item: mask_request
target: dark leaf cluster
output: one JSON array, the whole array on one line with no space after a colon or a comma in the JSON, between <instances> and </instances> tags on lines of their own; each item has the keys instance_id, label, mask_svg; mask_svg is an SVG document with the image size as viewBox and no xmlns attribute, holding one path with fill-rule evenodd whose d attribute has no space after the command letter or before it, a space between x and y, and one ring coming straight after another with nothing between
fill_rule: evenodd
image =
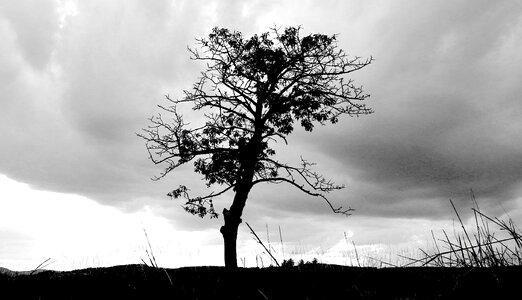
<instances>
[{"instance_id":1,"label":"dark leaf cluster","mask_svg":"<svg viewBox=\"0 0 522 300\"><path fill-rule=\"evenodd\" d=\"M310 195L322 197L335 212L347 214L351 209L334 208L324 194L342 188L311 170L313 164L303 159L301 166L292 166L274 159L275 151L272 145L276 142L288 143L286 138L294 129L296 123L311 132L316 124L336 123L341 115L356 116L373 112L363 102L369 96L345 76L370 64L372 59L353 58L337 47L337 35L312 34L300 37L301 27L292 27L284 29L273 28L268 32L246 38L241 33L223 28L214 28L207 38L197 39L198 47L190 50L192 59L205 62L207 67L191 90L184 91L184 96L178 100L166 96L171 105L162 108L173 117L165 121L161 115L151 118L151 124L140 136L146 140L150 158L154 163L166 166L159 179L180 165L193 161L195 171L203 176L208 186L219 185L223 187L221 191L202 197L191 198L186 188L174 190L170 196L187 198L185 210L201 216L214 213L211 198L241 186L248 190L257 183L287 183ZM203 112L206 121L199 127L188 128L177 108L184 104L191 104L193 110Z\"/></svg>"}]
</instances>

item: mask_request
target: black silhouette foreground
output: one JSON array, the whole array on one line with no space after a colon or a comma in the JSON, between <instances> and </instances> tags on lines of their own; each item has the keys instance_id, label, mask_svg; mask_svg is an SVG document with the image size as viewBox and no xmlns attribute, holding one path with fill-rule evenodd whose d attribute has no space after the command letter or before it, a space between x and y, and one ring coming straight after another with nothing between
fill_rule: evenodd
<instances>
[{"instance_id":1,"label":"black silhouette foreground","mask_svg":"<svg viewBox=\"0 0 522 300\"><path fill-rule=\"evenodd\" d=\"M233 271L224 267L192 267L176 269L157 269L143 265L131 265L102 268L77 270L68 272L42 271L33 275L21 274L10 274L0 271L0 285L2 292L0 298L5 299L509 299L520 293L520 278L522 278L522 267L518 266L491 268L457 268L435 267L384 268L382 269L308 264L300 267L280 268L276 267L264 268L238 268Z\"/></svg>"},{"instance_id":2,"label":"black silhouette foreground","mask_svg":"<svg viewBox=\"0 0 522 300\"><path fill-rule=\"evenodd\" d=\"M344 187L333 183L311 169L313 164L303 158L300 165L290 165L274 158L273 142L287 142L286 138L293 130L296 122L309 132L318 124L336 123L341 115L356 116L373 112L363 104L368 95L345 76L370 64L372 59L349 58L337 45L335 35L313 34L301 37L299 28L290 27L285 29L272 28L269 32L244 38L241 33L215 27L208 38L198 39L198 49L190 49L194 60L205 62L207 67L190 91L184 91L184 97L175 100L167 96L170 106L159 106L173 117L166 121L161 114L151 119L151 125L138 135L145 139L150 158L156 164L166 165L165 170L155 179L160 179L176 168L193 160L195 171L204 177L208 187L216 185L221 189L204 196L192 196L186 186L181 186L167 194L174 198L183 197L186 201L184 206L187 212L200 216L219 217L212 203L212 198L233 190L235 196L229 209L223 209L224 225L220 228L224 241L225 267L237 268L236 244L238 229L245 204L251 189L259 183L286 183L311 196L321 197L335 213L350 214L351 208L334 207L324 194ZM191 104L193 110L200 111L206 120L198 127L189 128L179 112L181 104Z\"/></svg>"}]
</instances>

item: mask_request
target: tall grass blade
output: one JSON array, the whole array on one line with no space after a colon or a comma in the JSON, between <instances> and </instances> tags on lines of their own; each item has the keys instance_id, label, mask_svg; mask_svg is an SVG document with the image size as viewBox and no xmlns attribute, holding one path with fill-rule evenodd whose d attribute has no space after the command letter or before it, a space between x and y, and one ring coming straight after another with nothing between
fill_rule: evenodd
<instances>
[{"instance_id":1,"label":"tall grass blade","mask_svg":"<svg viewBox=\"0 0 522 300\"><path fill-rule=\"evenodd\" d=\"M244 223L247 225L251 232L257 240L260 245L264 248L267 253L272 259L279 268L280 266L280 265L276 258L272 255L271 251L266 247L252 228L247 222Z\"/></svg>"},{"instance_id":2,"label":"tall grass blade","mask_svg":"<svg viewBox=\"0 0 522 300\"><path fill-rule=\"evenodd\" d=\"M36 272L43 268L47 267L51 262L49 262L51 258L48 258L41 263L33 270L30 273L30 275L32 275ZM48 262L50 263L47 263Z\"/></svg>"}]
</instances>

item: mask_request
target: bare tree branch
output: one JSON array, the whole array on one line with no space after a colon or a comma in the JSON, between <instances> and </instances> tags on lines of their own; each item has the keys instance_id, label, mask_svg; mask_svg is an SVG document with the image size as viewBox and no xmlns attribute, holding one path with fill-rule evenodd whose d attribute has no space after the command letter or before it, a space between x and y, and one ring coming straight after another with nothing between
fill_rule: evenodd
<instances>
[{"instance_id":1,"label":"bare tree branch","mask_svg":"<svg viewBox=\"0 0 522 300\"><path fill-rule=\"evenodd\" d=\"M209 187L215 184L225 187L218 192L201 197L190 197L187 187L181 186L168 194L187 199L184 206L189 212L200 215L210 212L211 199L231 190L236 194L230 213L238 221L250 189L258 183L288 183L308 195L323 198L334 212L348 215L353 209L336 208L326 197L326 193L344 188L312 170L314 164L302 158L300 166L292 166L272 158L275 154L272 143L282 141L288 145L287 135L292 132L296 122L309 132L318 124L336 123L341 115L356 116L373 113L371 109L366 107L365 100L370 96L344 76L362 69L372 63L373 58L350 57L342 50L337 47L337 36L313 34L301 37L299 27L282 28L274 27L268 32L247 38L238 32L216 27L207 38L196 39L198 48L189 48L193 60L206 63L206 68L190 90L184 91L184 96L178 99L164 96L171 106L159 106L172 117L168 121L160 114L150 119L151 124L138 135L145 140L149 158L155 164L164 166L163 171L153 179L158 180L185 163L193 161L196 172L201 174ZM202 126L190 128L176 108L189 103L194 111L202 110L206 121Z\"/></svg>"}]
</instances>

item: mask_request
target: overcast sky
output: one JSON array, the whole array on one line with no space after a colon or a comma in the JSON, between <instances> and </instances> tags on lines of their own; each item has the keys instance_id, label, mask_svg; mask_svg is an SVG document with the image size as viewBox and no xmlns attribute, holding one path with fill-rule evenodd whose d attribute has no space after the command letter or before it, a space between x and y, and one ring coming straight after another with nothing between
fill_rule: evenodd
<instances>
[{"instance_id":1,"label":"overcast sky","mask_svg":"<svg viewBox=\"0 0 522 300\"><path fill-rule=\"evenodd\" d=\"M162 170L149 161L144 143L134 134L148 125L147 119L158 112L157 104L165 104L163 95L178 96L195 81L203 66L190 60L187 46L194 46L196 37L205 37L215 25L241 31L246 36L266 31L272 26L303 26L303 33L338 34L339 46L352 56L373 57L376 61L351 77L371 95L367 104L375 110L373 115L342 119L338 124L318 128L312 133L297 132L290 137L289 146L279 151L283 157L293 161L301 156L317 163L317 170L347 188L329 195L334 204L357 209L350 218L334 215L321 199L313 199L286 185L256 187L248 200L243 219L264 233L268 224L276 240L276 230L280 225L285 243L307 245L326 250L344 240L344 232L359 245L417 243L429 229L449 223L454 217L448 200L452 198L465 216L472 205L468 192L473 189L481 207L497 217L506 213L522 221L522 50L522 4L518 1L387 1L310 1L106 1L0 0L0 217L0 264L16 261L12 266L25 267L23 258L38 260L53 256L57 268L67 265L56 256L73 257L80 250L64 245L86 242L102 254L106 248L136 247L135 257L144 256L142 227L155 234L158 249L164 246L165 258L173 246L191 254L195 260L222 265L220 228L222 220L202 220L185 213L178 202L169 200L165 193L184 183L200 191L204 185L189 166L175 171L157 183L149 179ZM215 200L218 211L230 205L231 193ZM253 242L244 224L240 231L240 246ZM107 264L118 262L98 258L90 251L81 255ZM111 237L128 235L119 246Z\"/></svg>"}]
</instances>

